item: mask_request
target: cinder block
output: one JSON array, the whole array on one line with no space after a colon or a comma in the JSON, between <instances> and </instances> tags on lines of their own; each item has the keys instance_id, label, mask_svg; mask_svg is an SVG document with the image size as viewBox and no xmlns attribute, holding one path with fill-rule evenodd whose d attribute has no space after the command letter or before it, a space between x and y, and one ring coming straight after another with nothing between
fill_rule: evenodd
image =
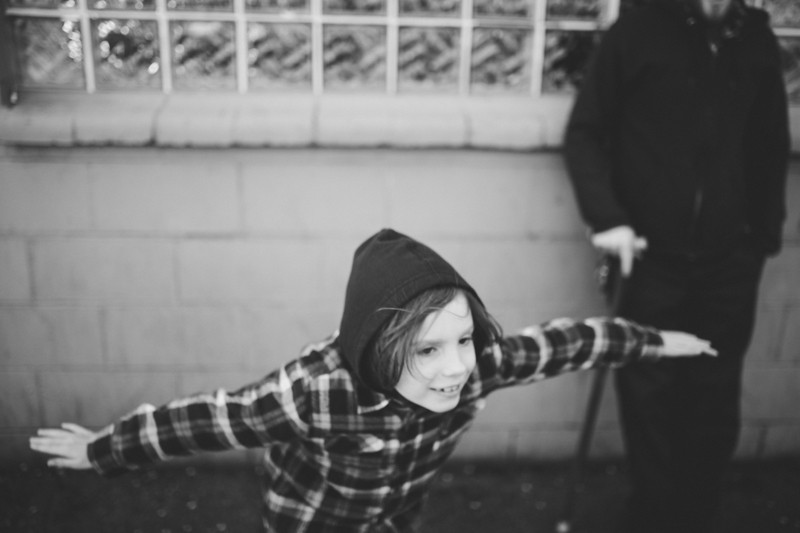
<instances>
[{"instance_id":1,"label":"cinder block","mask_svg":"<svg viewBox=\"0 0 800 533\"><path fill-rule=\"evenodd\" d=\"M738 460L762 460L766 458L763 454L763 445L765 428L758 425L750 425L746 419L740 431L736 450L733 457Z\"/></svg>"},{"instance_id":2,"label":"cinder block","mask_svg":"<svg viewBox=\"0 0 800 533\"><path fill-rule=\"evenodd\" d=\"M422 232L438 236L530 236L538 238L562 238L566 236L583 236L583 226L579 218L573 195L559 158L551 154L543 155L463 152L455 153L434 152L394 168L391 173L390 194L391 224L412 233Z\"/></svg>"},{"instance_id":3,"label":"cinder block","mask_svg":"<svg viewBox=\"0 0 800 533\"><path fill-rule=\"evenodd\" d=\"M525 96L521 95L514 98L472 98L465 108L468 114L469 128L468 146L480 148L525 149L539 148L545 144L546 129L537 112L539 107L535 101Z\"/></svg>"},{"instance_id":4,"label":"cinder block","mask_svg":"<svg viewBox=\"0 0 800 533\"><path fill-rule=\"evenodd\" d=\"M781 307L773 307L768 302L758 307L755 326L746 357L751 364L769 364L781 359L780 347L782 326L784 321L785 309Z\"/></svg>"},{"instance_id":5,"label":"cinder block","mask_svg":"<svg viewBox=\"0 0 800 533\"><path fill-rule=\"evenodd\" d=\"M589 458L600 460L614 460L625 456L625 450L622 432L618 426L608 426L604 425L596 428L592 435L589 450ZM572 449L573 457L577 452L578 443L581 435L578 432L575 436L575 440L572 445Z\"/></svg>"},{"instance_id":6,"label":"cinder block","mask_svg":"<svg viewBox=\"0 0 800 533\"><path fill-rule=\"evenodd\" d=\"M19 371L0 372L0 420L0 429L28 427L41 422L41 410L37 390L36 375L32 372Z\"/></svg>"},{"instance_id":7,"label":"cinder block","mask_svg":"<svg viewBox=\"0 0 800 533\"><path fill-rule=\"evenodd\" d=\"M28 161L0 161L0 231L31 233L46 231L53 232L65 232L87 230L90 226L89 190L86 165L71 163L43 163Z\"/></svg>"},{"instance_id":8,"label":"cinder block","mask_svg":"<svg viewBox=\"0 0 800 533\"><path fill-rule=\"evenodd\" d=\"M507 460L512 459L514 445L512 440L513 434L506 429L491 430L474 427L467 430L455 448L452 458L458 460Z\"/></svg>"},{"instance_id":9,"label":"cinder block","mask_svg":"<svg viewBox=\"0 0 800 533\"><path fill-rule=\"evenodd\" d=\"M481 420L493 424L503 424L515 427L528 427L532 425L545 423L554 424L575 424L581 419L584 402L580 400L586 395L581 385L585 376L565 375L529 384L498 391L489 396L485 409L481 416Z\"/></svg>"},{"instance_id":10,"label":"cinder block","mask_svg":"<svg viewBox=\"0 0 800 533\"><path fill-rule=\"evenodd\" d=\"M45 239L35 242L33 247L34 281L38 298L45 300L61 299L84 300L102 299L140 301L146 300L173 301L175 295L173 257L173 249L170 243L158 240L130 239Z\"/></svg>"},{"instance_id":11,"label":"cinder block","mask_svg":"<svg viewBox=\"0 0 800 533\"><path fill-rule=\"evenodd\" d=\"M239 312L243 338L244 359L249 366L255 369L261 374L265 374L298 357L306 345L324 340L338 328L341 318L342 304L324 301L312 302L302 306L278 307L270 307L244 306Z\"/></svg>"},{"instance_id":12,"label":"cinder block","mask_svg":"<svg viewBox=\"0 0 800 533\"><path fill-rule=\"evenodd\" d=\"M744 372L743 387L743 416L748 419L765 419L770 420L779 419L800 421L800 376L800 367L777 367L773 368L749 368Z\"/></svg>"},{"instance_id":13,"label":"cinder block","mask_svg":"<svg viewBox=\"0 0 800 533\"><path fill-rule=\"evenodd\" d=\"M57 95L25 94L22 103L12 110L4 107L0 107L0 142L11 145L70 145L73 141L73 115L70 105L70 101L74 104L69 95L64 95L64 91L59 91ZM58 102L55 98L62 98L62 103Z\"/></svg>"},{"instance_id":14,"label":"cinder block","mask_svg":"<svg viewBox=\"0 0 800 533\"><path fill-rule=\"evenodd\" d=\"M515 305L510 304L482 295L488 310L499 322L506 334L515 334L525 327L544 323L553 319L565 317L581 319L606 315L607 311L599 295L594 297L588 294L583 298L576 301L559 301L555 302L539 301Z\"/></svg>"},{"instance_id":15,"label":"cinder block","mask_svg":"<svg viewBox=\"0 0 800 533\"><path fill-rule=\"evenodd\" d=\"M267 161L259 165L246 164L243 168L243 193L245 224L249 230L281 234L322 236L334 234L348 234L364 237L386 225L389 206L386 197L384 176L391 171L381 165L381 157L379 152L373 156L366 155L352 160L344 160L336 154L329 159L316 157L309 161L296 161L284 166Z\"/></svg>"},{"instance_id":16,"label":"cinder block","mask_svg":"<svg viewBox=\"0 0 800 533\"><path fill-rule=\"evenodd\" d=\"M130 412L142 403L160 405L178 396L177 378L175 373L161 372L58 372L54 371L40 374L41 383L40 396L44 413L44 424L51 426L67 422L73 422L83 425L101 427Z\"/></svg>"},{"instance_id":17,"label":"cinder block","mask_svg":"<svg viewBox=\"0 0 800 533\"><path fill-rule=\"evenodd\" d=\"M131 368L175 367L184 368L202 368L241 367L243 363L241 351L242 337L236 309L228 307L114 307L107 310L107 321L109 361L113 364Z\"/></svg>"},{"instance_id":18,"label":"cinder block","mask_svg":"<svg viewBox=\"0 0 800 533\"><path fill-rule=\"evenodd\" d=\"M13 238L0 238L0 274L0 300L28 300L32 297L31 281L29 275L28 256L27 247L25 241Z\"/></svg>"},{"instance_id":19,"label":"cinder block","mask_svg":"<svg viewBox=\"0 0 800 533\"><path fill-rule=\"evenodd\" d=\"M314 139L313 127L315 106L313 98L307 95L270 94L268 98L261 94L252 93L245 95L238 95L236 103L236 111L233 121L232 142L238 146L310 146Z\"/></svg>"},{"instance_id":20,"label":"cinder block","mask_svg":"<svg viewBox=\"0 0 800 533\"><path fill-rule=\"evenodd\" d=\"M567 427L578 427L583 419L593 376L592 372L574 372L524 385L513 387L496 392L489 396L486 408L481 415L481 424L506 424L512 426L528 427L541 424L555 424ZM611 398L614 393L609 379L601 406L599 421L616 421L615 399Z\"/></svg>"},{"instance_id":21,"label":"cinder block","mask_svg":"<svg viewBox=\"0 0 800 533\"><path fill-rule=\"evenodd\" d=\"M398 146L429 147L445 146L450 147L463 146L466 139L466 124L460 101L453 97L361 95L327 95L319 100L317 115L317 143L328 146Z\"/></svg>"},{"instance_id":22,"label":"cinder block","mask_svg":"<svg viewBox=\"0 0 800 533\"><path fill-rule=\"evenodd\" d=\"M800 109L796 106L789 106L789 121L792 143L792 151L795 153L800 153Z\"/></svg>"},{"instance_id":23,"label":"cinder block","mask_svg":"<svg viewBox=\"0 0 800 533\"><path fill-rule=\"evenodd\" d=\"M250 241L236 240L216 241L198 240L182 242L179 249L180 278L181 282L180 293L182 299L187 302L234 301L266 301L274 303L284 303L342 297L337 285L336 294L331 294L328 266L332 258L325 251L332 243L319 244L313 241L254 240ZM342 256L337 255L336 259L340 264Z\"/></svg>"},{"instance_id":24,"label":"cinder block","mask_svg":"<svg viewBox=\"0 0 800 533\"><path fill-rule=\"evenodd\" d=\"M0 362L9 365L72 365L99 364L103 362L101 320L101 310L88 307L4 306L0 308Z\"/></svg>"},{"instance_id":25,"label":"cinder block","mask_svg":"<svg viewBox=\"0 0 800 533\"><path fill-rule=\"evenodd\" d=\"M543 96L536 100L539 119L545 126L545 133L544 146L549 147L558 147L562 146L566 127L573 104L573 98L560 95L555 95L551 96Z\"/></svg>"},{"instance_id":26,"label":"cinder block","mask_svg":"<svg viewBox=\"0 0 800 533\"><path fill-rule=\"evenodd\" d=\"M786 308L784 312L785 318L782 337L780 341L778 352L778 358L781 362L797 366L800 361L800 305L794 305Z\"/></svg>"},{"instance_id":27,"label":"cinder block","mask_svg":"<svg viewBox=\"0 0 800 533\"><path fill-rule=\"evenodd\" d=\"M168 233L229 233L239 230L238 184L235 164L212 164L205 161L190 163L182 160L159 163L147 162L97 163L90 166L93 195L93 206L97 228L102 231L126 231Z\"/></svg>"},{"instance_id":28,"label":"cinder block","mask_svg":"<svg viewBox=\"0 0 800 533\"><path fill-rule=\"evenodd\" d=\"M428 243L452 263L480 294L508 303L535 302L539 301L553 303L585 300L585 295L595 293L597 289L594 276L595 254L590 245L583 241L560 240L556 241L506 240L470 240L464 239L450 241L430 239Z\"/></svg>"},{"instance_id":29,"label":"cinder block","mask_svg":"<svg viewBox=\"0 0 800 533\"><path fill-rule=\"evenodd\" d=\"M260 373L256 368L248 371L222 371L218 370L211 372L183 372L178 375L178 388L180 396L184 397L194 395L200 393L212 393L219 389L223 389L230 393L232 393L244 386L259 381L267 372Z\"/></svg>"},{"instance_id":30,"label":"cinder block","mask_svg":"<svg viewBox=\"0 0 800 533\"><path fill-rule=\"evenodd\" d=\"M766 437L764 443L764 456L767 458L790 457L795 458L800 457L800 423L790 425L770 425L766 430Z\"/></svg>"},{"instance_id":31,"label":"cinder block","mask_svg":"<svg viewBox=\"0 0 800 533\"><path fill-rule=\"evenodd\" d=\"M800 302L800 244L787 242L779 256L769 259L766 263L761 288L760 301L773 303L792 302Z\"/></svg>"},{"instance_id":32,"label":"cinder block","mask_svg":"<svg viewBox=\"0 0 800 533\"><path fill-rule=\"evenodd\" d=\"M796 159L792 159L789 168L789 174L787 179L786 198L787 217L784 226L784 239L796 242L800 239L800 162Z\"/></svg>"},{"instance_id":33,"label":"cinder block","mask_svg":"<svg viewBox=\"0 0 800 533\"><path fill-rule=\"evenodd\" d=\"M158 146L227 147L233 145L233 130L236 114L236 106L231 104L236 97L229 94L198 94L182 93L169 96L155 120L155 139Z\"/></svg>"},{"instance_id":34,"label":"cinder block","mask_svg":"<svg viewBox=\"0 0 800 533\"><path fill-rule=\"evenodd\" d=\"M77 144L92 145L146 145L153 141L155 119L160 109L169 97L162 94L147 94L127 93L124 98L125 104L121 106L119 95L96 93L89 96L86 101L75 109L74 122L74 135ZM113 120L109 115L109 109L113 109Z\"/></svg>"},{"instance_id":35,"label":"cinder block","mask_svg":"<svg viewBox=\"0 0 800 533\"><path fill-rule=\"evenodd\" d=\"M574 455L576 444L579 434L577 429L539 428L519 430L516 442L516 455L518 459L537 461L547 461L571 459Z\"/></svg>"}]
</instances>

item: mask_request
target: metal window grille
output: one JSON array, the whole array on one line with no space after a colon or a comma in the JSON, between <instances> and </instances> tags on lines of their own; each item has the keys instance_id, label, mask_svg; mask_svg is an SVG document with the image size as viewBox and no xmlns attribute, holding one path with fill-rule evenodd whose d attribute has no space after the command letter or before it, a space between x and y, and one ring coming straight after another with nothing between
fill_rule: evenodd
<instances>
[{"instance_id":1,"label":"metal window grille","mask_svg":"<svg viewBox=\"0 0 800 533\"><path fill-rule=\"evenodd\" d=\"M15 35L25 85L76 89L91 93L108 90L149 90L165 92L200 90L248 92L276 90L305 90L313 95L341 91L401 92L427 91L457 94L521 94L537 97L545 93L571 93L580 80L580 72L600 33L632 0L504 0L454 0L438 11L425 10L436 0L418 0L424 8L408 11L404 0L380 0L367 4L356 0L12 0L8 12ZM791 0L750 0L751 5L779 8L775 28L793 65L786 80L795 101L800 100L800 13ZM360 59L336 65L336 53L346 54L349 46ZM259 65L260 54L284 54L266 68ZM138 34L139 45L124 42L132 32ZM204 39L210 43L206 51L191 48Z\"/></svg>"}]
</instances>

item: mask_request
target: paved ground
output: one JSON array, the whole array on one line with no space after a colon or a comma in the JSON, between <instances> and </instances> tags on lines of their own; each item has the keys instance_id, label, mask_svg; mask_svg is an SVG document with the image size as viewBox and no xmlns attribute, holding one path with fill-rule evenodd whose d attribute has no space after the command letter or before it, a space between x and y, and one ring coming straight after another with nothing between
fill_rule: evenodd
<instances>
[{"instance_id":1,"label":"paved ground","mask_svg":"<svg viewBox=\"0 0 800 533\"><path fill-rule=\"evenodd\" d=\"M200 533L255 533L260 531L257 480L252 467L226 465L164 468L133 473L113 479L103 479L88 472L56 473L31 464L0 467L0 532L27 533ZM423 533L553 533L564 493L566 467L562 465L452 463L446 468L438 479L425 512ZM736 465L727 479L719 533L800 533L800 459L792 461ZM618 463L592 465L580 496L573 531L581 533L614 533L627 486L624 470Z\"/></svg>"}]
</instances>

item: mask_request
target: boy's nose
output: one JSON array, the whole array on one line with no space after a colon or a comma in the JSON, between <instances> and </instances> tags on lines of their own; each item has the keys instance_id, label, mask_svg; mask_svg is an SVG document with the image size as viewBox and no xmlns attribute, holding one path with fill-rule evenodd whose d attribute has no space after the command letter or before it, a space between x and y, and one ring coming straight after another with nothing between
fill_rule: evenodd
<instances>
[{"instance_id":1,"label":"boy's nose","mask_svg":"<svg viewBox=\"0 0 800 533\"><path fill-rule=\"evenodd\" d=\"M464 359L465 356L457 347L446 350L441 372L443 375L456 376L465 373L467 369L466 361Z\"/></svg>"}]
</instances>

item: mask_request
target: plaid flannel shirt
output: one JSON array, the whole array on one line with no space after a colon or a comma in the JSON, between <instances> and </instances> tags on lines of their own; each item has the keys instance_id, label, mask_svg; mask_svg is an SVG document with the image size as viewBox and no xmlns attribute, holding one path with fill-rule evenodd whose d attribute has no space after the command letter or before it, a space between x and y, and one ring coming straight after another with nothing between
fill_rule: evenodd
<instances>
[{"instance_id":1,"label":"plaid flannel shirt","mask_svg":"<svg viewBox=\"0 0 800 533\"><path fill-rule=\"evenodd\" d=\"M264 519L266 530L280 532L391 532L407 530L416 517L433 478L483 405L483 398L495 390L601 364L616 365L660 354L661 338L657 331L619 319L592 319L582 322L560 319L505 337L482 353L454 411L435 413L397 398L391 398L362 387L342 364L335 336L305 350L303 355L255 383L230 394L222 390L174 401L160 408L145 405L118 421L89 447L89 457L95 469L106 476L137 466L202 451L266 447L263 487Z\"/></svg>"}]
</instances>

